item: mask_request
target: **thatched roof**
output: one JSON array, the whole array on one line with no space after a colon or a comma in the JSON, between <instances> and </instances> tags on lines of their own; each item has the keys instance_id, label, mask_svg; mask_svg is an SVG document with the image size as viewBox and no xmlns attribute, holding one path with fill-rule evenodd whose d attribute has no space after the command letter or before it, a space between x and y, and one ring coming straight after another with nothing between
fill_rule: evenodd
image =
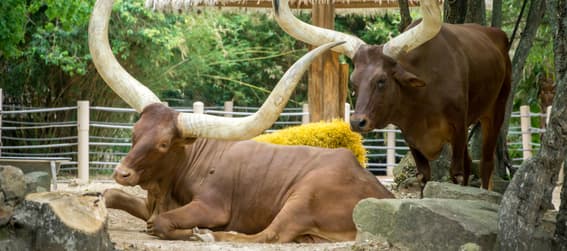
<instances>
[{"instance_id":1,"label":"thatched roof","mask_svg":"<svg viewBox=\"0 0 567 251\"><path fill-rule=\"evenodd\" d=\"M172 12L184 12L205 7L216 7L225 10L244 9L248 10L253 9L272 9L272 0L146 0L146 7L157 11ZM359 13L359 14L371 12L386 12L390 9L398 9L398 0L289 0L291 9L303 9L307 10L311 9L313 3L326 3L330 2L334 3L337 13ZM419 5L419 0L408 0L410 7L415 7Z\"/></svg>"}]
</instances>

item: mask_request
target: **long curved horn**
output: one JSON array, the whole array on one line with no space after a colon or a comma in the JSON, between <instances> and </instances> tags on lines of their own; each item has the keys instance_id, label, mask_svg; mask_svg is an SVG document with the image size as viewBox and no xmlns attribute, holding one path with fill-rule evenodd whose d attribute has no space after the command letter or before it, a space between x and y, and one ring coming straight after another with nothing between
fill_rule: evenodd
<instances>
[{"instance_id":1,"label":"long curved horn","mask_svg":"<svg viewBox=\"0 0 567 251\"><path fill-rule=\"evenodd\" d=\"M129 74L119 63L114 56L110 47L108 36L109 19L114 0L98 0L95 4L89 25L88 34L88 40L90 52L92 56L94 65L104 80L113 91L117 94L127 103L138 112L141 112L147 105L160 102L159 98L150 90Z\"/></svg>"},{"instance_id":2,"label":"long curved horn","mask_svg":"<svg viewBox=\"0 0 567 251\"><path fill-rule=\"evenodd\" d=\"M270 94L267 99L257 112L247 117L238 118L216 117L198 114L181 113L178 118L178 125L184 137L200 137L213 138L232 139L236 140L243 139L249 139L260 134L271 126L277 119L284 108L292 93L303 74L307 70L314 59L326 51L336 46L345 43L341 41L324 44L309 52L301 58L289 68Z\"/></svg>"},{"instance_id":3,"label":"long curved horn","mask_svg":"<svg viewBox=\"0 0 567 251\"><path fill-rule=\"evenodd\" d=\"M288 69L260 109L252 115L240 118L233 118L219 117L201 114L179 113L177 120L177 126L184 137L199 137L236 140L251 138L260 134L274 123L285 106L301 77L315 58L333 47L345 43L341 42L327 43L307 53ZM108 31L109 19L114 0L97 0L91 18L89 26L89 46L95 66L107 84L122 98L139 113L149 104L160 102L159 98L146 87L129 74L117 61L113 55L108 40Z\"/></svg>"},{"instance_id":4,"label":"long curved horn","mask_svg":"<svg viewBox=\"0 0 567 251\"><path fill-rule=\"evenodd\" d=\"M355 36L350 35L332 30L319 27L308 24L296 18L289 9L288 0L273 0L274 15L275 19L283 30L290 35L295 38L311 45L318 46L327 43L337 41L345 41L346 43L341 46L337 46L331 50L344 54L350 58L352 58L361 45L365 44L365 42Z\"/></svg>"},{"instance_id":5,"label":"long curved horn","mask_svg":"<svg viewBox=\"0 0 567 251\"><path fill-rule=\"evenodd\" d=\"M440 7L436 0L420 0L420 9L422 16L422 20L420 24L406 31L392 39L383 46L383 54L395 59L403 52L406 53L413 49L414 49L433 38L439 33L442 24Z\"/></svg>"}]
</instances>

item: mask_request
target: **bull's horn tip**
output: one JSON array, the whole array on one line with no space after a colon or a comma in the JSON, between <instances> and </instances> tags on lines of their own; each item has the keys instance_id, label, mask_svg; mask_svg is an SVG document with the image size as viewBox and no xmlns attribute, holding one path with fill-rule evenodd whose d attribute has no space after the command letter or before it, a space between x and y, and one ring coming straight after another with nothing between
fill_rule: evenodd
<instances>
[{"instance_id":1,"label":"bull's horn tip","mask_svg":"<svg viewBox=\"0 0 567 251\"><path fill-rule=\"evenodd\" d=\"M344 44L347 42L345 41L337 41L339 42L335 42L331 47L331 48L334 47L338 46L339 45Z\"/></svg>"}]
</instances>

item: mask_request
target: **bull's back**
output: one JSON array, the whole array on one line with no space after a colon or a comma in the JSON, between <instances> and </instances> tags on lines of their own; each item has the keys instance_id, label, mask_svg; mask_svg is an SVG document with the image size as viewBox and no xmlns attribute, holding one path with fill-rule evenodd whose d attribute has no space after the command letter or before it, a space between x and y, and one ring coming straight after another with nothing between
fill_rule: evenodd
<instances>
[{"instance_id":1,"label":"bull's back","mask_svg":"<svg viewBox=\"0 0 567 251\"><path fill-rule=\"evenodd\" d=\"M468 98L468 107L469 123L475 122L480 116L489 110L499 97L502 90L509 89L503 85L509 85L505 80L509 78L511 65L508 53L508 40L506 34L500 29L473 24L456 25L446 24L445 29L458 39L458 43L452 45L453 50L461 51L462 62L458 63L466 77Z\"/></svg>"},{"instance_id":2,"label":"bull's back","mask_svg":"<svg viewBox=\"0 0 567 251\"><path fill-rule=\"evenodd\" d=\"M241 156L238 161L233 160L231 167L237 176L234 180L234 189L232 197L232 214L240 217L233 219L226 229L251 233L255 233L263 229L270 223L292 196L316 191L321 192L335 189L337 184L352 184L353 181L358 183L354 192L351 186L340 187L355 200L361 199L353 197L379 197L385 193L389 193L386 189L380 186L375 177L361 167L352 153L346 149L327 149L303 146L283 146L247 141L243 141L235 144L227 153L227 160Z\"/></svg>"}]
</instances>

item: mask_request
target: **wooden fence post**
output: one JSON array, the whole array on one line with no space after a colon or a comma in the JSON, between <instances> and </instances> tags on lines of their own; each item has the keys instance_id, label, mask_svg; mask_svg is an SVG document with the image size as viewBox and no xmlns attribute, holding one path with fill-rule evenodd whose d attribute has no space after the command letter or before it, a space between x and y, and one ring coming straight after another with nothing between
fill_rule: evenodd
<instances>
[{"instance_id":1,"label":"wooden fence post","mask_svg":"<svg viewBox=\"0 0 567 251\"><path fill-rule=\"evenodd\" d=\"M395 153L396 141L395 129L396 129L394 125L389 124L386 128L387 130L386 136L387 152L387 176L389 177L393 177L393 168L395 167L396 163Z\"/></svg>"},{"instance_id":2,"label":"wooden fence post","mask_svg":"<svg viewBox=\"0 0 567 251\"><path fill-rule=\"evenodd\" d=\"M548 106L546 109L546 116L545 123L546 127L548 126L551 113L552 107L553 106Z\"/></svg>"},{"instance_id":3,"label":"wooden fence post","mask_svg":"<svg viewBox=\"0 0 567 251\"><path fill-rule=\"evenodd\" d=\"M302 124L308 124L309 122L310 117L309 112L309 104L303 104L303 108L302 110L304 114L303 113L302 120Z\"/></svg>"},{"instance_id":4,"label":"wooden fence post","mask_svg":"<svg viewBox=\"0 0 567 251\"><path fill-rule=\"evenodd\" d=\"M227 113L223 116L228 117L233 117L233 115L231 114L233 111L233 101L225 101L224 104L224 111Z\"/></svg>"},{"instance_id":5,"label":"wooden fence post","mask_svg":"<svg viewBox=\"0 0 567 251\"><path fill-rule=\"evenodd\" d=\"M531 133L530 129L531 127L530 109L529 106L525 105L520 107L520 118L521 128L522 142L523 160L527 160L531 158L532 156Z\"/></svg>"},{"instance_id":6,"label":"wooden fence post","mask_svg":"<svg viewBox=\"0 0 567 251\"><path fill-rule=\"evenodd\" d=\"M196 114L203 114L204 112L204 103L199 101L193 103L193 113Z\"/></svg>"},{"instance_id":7,"label":"wooden fence post","mask_svg":"<svg viewBox=\"0 0 567 251\"><path fill-rule=\"evenodd\" d=\"M90 121L89 114L89 101L77 101L78 110L77 108L78 136L78 154L77 158L78 164L78 184L87 184L89 181L89 125Z\"/></svg>"},{"instance_id":8,"label":"wooden fence post","mask_svg":"<svg viewBox=\"0 0 567 251\"><path fill-rule=\"evenodd\" d=\"M350 124L350 105L349 103L345 103L344 120L347 124Z\"/></svg>"}]
</instances>

